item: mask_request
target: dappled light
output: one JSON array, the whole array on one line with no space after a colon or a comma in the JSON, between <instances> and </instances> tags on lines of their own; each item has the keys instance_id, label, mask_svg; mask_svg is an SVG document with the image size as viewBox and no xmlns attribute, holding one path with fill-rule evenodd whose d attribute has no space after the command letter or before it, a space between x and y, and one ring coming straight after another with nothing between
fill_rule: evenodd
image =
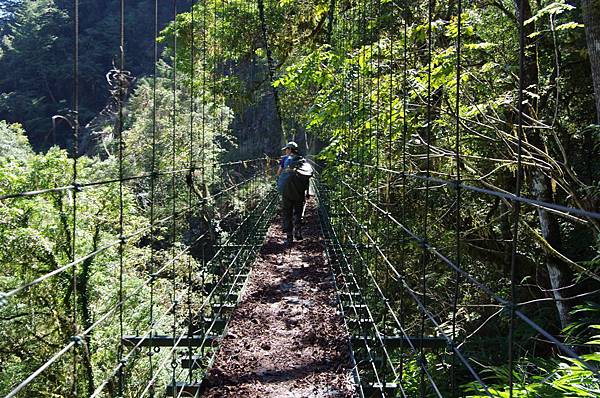
<instances>
[{"instance_id":1,"label":"dappled light","mask_svg":"<svg viewBox=\"0 0 600 398\"><path fill-rule=\"evenodd\" d=\"M0 355L0 397L420 397L599 397L600 391L600 7L597 0L451 0L276 0L8 0L0 2Z\"/></svg>"}]
</instances>

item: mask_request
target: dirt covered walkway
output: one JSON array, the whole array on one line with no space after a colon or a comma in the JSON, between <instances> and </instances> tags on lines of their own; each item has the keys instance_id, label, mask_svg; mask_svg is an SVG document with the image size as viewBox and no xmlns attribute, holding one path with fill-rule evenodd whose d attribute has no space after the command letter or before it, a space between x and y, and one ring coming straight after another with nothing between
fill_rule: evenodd
<instances>
[{"instance_id":1,"label":"dirt covered walkway","mask_svg":"<svg viewBox=\"0 0 600 398\"><path fill-rule=\"evenodd\" d=\"M314 201L310 201L307 206L303 241L295 243L291 249L285 245L279 217L275 218L268 232L266 241L252 269L249 282L234 313L215 363L208 376L204 397L353 397L345 327L335 304L333 280L327 266L319 232L319 222Z\"/></svg>"}]
</instances>

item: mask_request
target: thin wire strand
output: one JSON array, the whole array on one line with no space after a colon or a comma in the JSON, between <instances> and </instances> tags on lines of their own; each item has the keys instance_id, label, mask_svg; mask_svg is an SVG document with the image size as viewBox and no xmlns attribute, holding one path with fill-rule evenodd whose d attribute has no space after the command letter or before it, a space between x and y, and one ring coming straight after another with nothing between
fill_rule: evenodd
<instances>
[{"instance_id":1,"label":"thin wire strand","mask_svg":"<svg viewBox=\"0 0 600 398\"><path fill-rule=\"evenodd\" d=\"M171 252L172 262L171 266L172 280L172 292L173 316L172 325L173 349L171 352L171 383L173 387L173 397L176 397L176 377L177 359L174 347L177 347L176 340L177 316L178 311L177 288L177 273L175 247L177 242L175 217L173 216L171 228ZM174 170L176 166L176 153L177 113L177 40L177 33L173 33L172 87L172 115L171 150L171 169ZM175 185L176 187L174 174L171 179L171 209L172 215L176 214L176 203L177 199ZM177 0L172 1L173 20L177 20Z\"/></svg>"},{"instance_id":2,"label":"thin wire strand","mask_svg":"<svg viewBox=\"0 0 600 398\"><path fill-rule=\"evenodd\" d=\"M119 301L123 301L124 267L124 252L125 248L124 229L124 152L124 139L123 135L124 127L124 108L125 94L124 79L119 78L119 82L118 135L119 139L118 143L119 191L119 249L118 247L119 262L118 289ZM125 63L125 0L120 0L120 73L124 73ZM123 345L122 343L124 327L123 307L119 306L119 341L118 354L119 362L123 362ZM123 397L125 385L123 366L119 369L118 387L119 395Z\"/></svg>"},{"instance_id":3,"label":"thin wire strand","mask_svg":"<svg viewBox=\"0 0 600 398\"><path fill-rule=\"evenodd\" d=\"M191 172L188 167L183 169L161 171L157 170L153 173L143 173L138 175L119 178L85 182L78 182L74 184L52 188L19 192L10 194L0 195L0 201L10 199L16 199L30 197L52 193L59 193L65 191L81 191L86 188L90 188L101 187L110 184L145 179L157 178L163 176L170 176L174 174L183 174ZM212 165L221 167L233 165L254 163L258 164L265 161L265 156L257 158L226 162L213 162Z\"/></svg>"},{"instance_id":4,"label":"thin wire strand","mask_svg":"<svg viewBox=\"0 0 600 398\"><path fill-rule=\"evenodd\" d=\"M459 188L469 191L493 196L505 199L511 202L517 202L523 204L527 204L535 208L546 210L562 217L566 217L566 215L575 215L595 219L600 219L600 213L546 202L528 198L508 192L478 187L462 183ZM428 176L413 172L404 172L404 175L409 178L433 182L437 184L454 187L456 186L456 181L452 180ZM398 175L403 175L403 172L380 167L379 170ZM345 160L340 160L349 164L360 165L359 161ZM364 167L376 167L371 165L364 165Z\"/></svg>"},{"instance_id":5,"label":"thin wire strand","mask_svg":"<svg viewBox=\"0 0 600 398\"><path fill-rule=\"evenodd\" d=\"M78 259L64 265L33 280L2 294L1 297L3 300L7 300L21 292L37 285L47 280L53 276L57 275L103 252L120 244L122 239L126 242L151 230L153 226L145 226L125 236L120 239L114 240ZM192 206L197 206L210 200L237 189L240 189L260 176L254 174L253 176L219 191L213 194L209 197L199 198ZM185 215L189 208L185 208L176 212L175 216L171 215L166 216L161 219L155 221L154 228L168 222L175 218Z\"/></svg>"},{"instance_id":6,"label":"thin wire strand","mask_svg":"<svg viewBox=\"0 0 600 398\"><path fill-rule=\"evenodd\" d=\"M417 235L404 225L397 220L390 214L366 197L355 190L345 181L340 182L346 185L357 195L388 217L406 233L410 238L429 251L445 264L451 269L459 272L463 277L480 290L484 292L500 304L508 308L512 306L511 301L503 298L494 293L490 288L483 284L462 268L458 268L454 262L425 240ZM564 353L570 357L577 360L586 368L596 375L600 377L597 367L584 360L568 346L561 342L541 327L519 310L515 310L515 315L523 320L538 332L542 334ZM402 278L401 274L391 263L388 263L394 271L397 277Z\"/></svg>"},{"instance_id":7,"label":"thin wire strand","mask_svg":"<svg viewBox=\"0 0 600 398\"><path fill-rule=\"evenodd\" d=\"M73 59L73 141L73 186L77 186L78 174L79 138L79 0L74 0L73 7L74 28ZM72 305L73 309L72 316L72 336L78 335L78 289L77 267L72 267ZM73 198L73 212L72 216L73 220L71 242L71 262L75 261L77 245L77 209L78 205L77 196L78 190L73 190L72 194ZM78 354L76 349L73 353L73 384L72 393L76 398L78 395Z\"/></svg>"},{"instance_id":8,"label":"thin wire strand","mask_svg":"<svg viewBox=\"0 0 600 398\"><path fill-rule=\"evenodd\" d=\"M402 177L401 200L401 223L406 224L406 183L407 149L408 121L407 105L408 103L408 22L409 0L405 0L403 14L403 53L402 86L402 111L403 113L401 145L402 143ZM401 250L400 257L402 270L406 269L406 245L402 236L401 245ZM403 349L401 345L400 354L400 374L402 379L404 374L403 370L404 366ZM404 292L402 289L401 296L401 320L404 321Z\"/></svg>"},{"instance_id":9,"label":"thin wire strand","mask_svg":"<svg viewBox=\"0 0 600 398\"><path fill-rule=\"evenodd\" d=\"M275 66L270 45L269 44L269 35L265 12L264 0L258 0L258 6L259 16L263 38L263 44L266 51L268 75L271 88L274 100L274 104L279 125L281 137L288 140L294 138L286 136L283 120L281 113L280 98L278 88L274 86L275 79L274 75L275 71Z\"/></svg>"},{"instance_id":10,"label":"thin wire strand","mask_svg":"<svg viewBox=\"0 0 600 398\"><path fill-rule=\"evenodd\" d=\"M455 112L456 116L455 123L456 182L456 195L455 199L456 203L455 238L456 262L457 268L461 268L461 227L462 223L461 218L462 200L461 191L461 141L460 118L461 92L461 78L462 66L461 62L462 38L462 0L457 0L457 29L456 52L456 73ZM455 344L457 333L457 308L460 292L461 276L459 272L455 270L455 276L452 309L452 320L451 341ZM450 378L450 392L453 398L457 396L456 365L456 356L452 355L451 371Z\"/></svg>"},{"instance_id":11,"label":"thin wire strand","mask_svg":"<svg viewBox=\"0 0 600 398\"><path fill-rule=\"evenodd\" d=\"M512 243L511 252L510 275L510 299L511 303L509 315L510 319L508 339L508 369L509 397L512 398L514 391L514 368L515 364L514 353L514 343L516 323L516 309L515 304L517 300L516 293L516 277L515 272L517 259L520 205L519 201L514 203L513 210ZM523 111L525 60L524 4L524 0L520 0L518 22L519 20L519 76L518 99L518 127L517 172L515 186L515 196L520 198L521 190L521 182L523 170L522 161L523 116L524 110Z\"/></svg>"},{"instance_id":12,"label":"thin wire strand","mask_svg":"<svg viewBox=\"0 0 600 398\"><path fill-rule=\"evenodd\" d=\"M155 284L155 266L156 258L155 241L156 237L155 220L156 185L159 183L159 179L156 154L157 154L157 95L158 53L158 45L157 38L159 34L159 11L158 0L154 0L154 25L153 48L153 65L152 88L152 146L151 165L150 194L150 273L151 280L150 282L149 313L149 333L150 343L147 351L149 370L149 377L152 381L154 377L154 363L153 358L154 354L153 339L155 332L154 306ZM152 390L151 397L154 397L154 390Z\"/></svg>"},{"instance_id":13,"label":"thin wire strand","mask_svg":"<svg viewBox=\"0 0 600 398\"><path fill-rule=\"evenodd\" d=\"M426 155L426 177L430 177L430 147L432 128L432 84L431 80L432 76L432 43L433 39L432 30L433 6L432 0L428 0L427 25L427 89L426 140L427 144ZM423 243L421 257L421 291L424 309L427 305L427 284L426 277L428 262L428 251ZM428 219L429 205L429 195L430 187L429 180L425 180L425 196L423 214L423 242L427 242L429 231ZM424 351L423 340L425 336L425 312L423 308L420 312L421 321L420 330L420 353L419 360L423 368L427 367ZM424 374L421 370L420 379L420 397L425 398L426 394L424 380Z\"/></svg>"},{"instance_id":14,"label":"thin wire strand","mask_svg":"<svg viewBox=\"0 0 600 398\"><path fill-rule=\"evenodd\" d=\"M195 173L194 154L194 122L195 102L196 100L194 87L195 81L195 70L196 66L195 61L195 12L193 0L191 2L191 34L190 53L191 77L189 87L190 94L189 111L189 163L190 173ZM187 349L189 361L192 361L193 352L191 344L192 328L192 298L191 293L193 281L192 278L192 256L189 254L187 263L188 271L188 293L187 297L188 319L188 345ZM192 197L192 187L190 183L188 186L188 208L191 209ZM188 370L188 383L192 384L194 367L190 366ZM188 216L189 228L192 229L193 213L191 210Z\"/></svg>"}]
</instances>

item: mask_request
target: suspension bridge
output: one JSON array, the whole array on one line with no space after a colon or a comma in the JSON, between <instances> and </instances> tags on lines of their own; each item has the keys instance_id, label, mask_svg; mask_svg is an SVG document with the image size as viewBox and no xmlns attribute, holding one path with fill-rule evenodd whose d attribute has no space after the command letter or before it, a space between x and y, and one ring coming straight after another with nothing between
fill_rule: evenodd
<instances>
[{"instance_id":1,"label":"suspension bridge","mask_svg":"<svg viewBox=\"0 0 600 398\"><path fill-rule=\"evenodd\" d=\"M539 353L567 359L588 382L585 388L594 397L599 388L598 361L588 357L593 345L565 343L559 327L547 328L539 321L571 300L597 298L599 276L591 269L566 257L523 220L533 214L566 225L598 226L600 213L575 202L563 204L524 188L528 168L535 159L546 160L531 134L537 127L526 105L526 14L517 12L520 67L513 128L501 137L510 149L511 185L500 188L470 175L480 166L462 137L469 123L461 117L463 72L463 0L456 0L455 52L452 61L456 79L448 84L452 99L443 107L431 81L440 66L433 63L435 24L431 0L423 22L426 46L414 49L407 37L413 10L408 2L330 0L322 25L329 40L327 54L358 61L338 64L342 91L335 93L341 117L334 156L309 157L318 173L311 182L305 241L286 246L276 217L279 194L274 190L277 156L222 161L214 131L227 130L227 97L220 79L233 74L234 56L219 52L217 40L235 20L231 10L250 17L257 30L252 56L263 57L281 138L293 138L286 125L277 78L277 63L270 46L272 3L222 0L192 2L189 26L167 36L172 53L167 124L159 119L166 99L157 97L159 72L156 66L145 101L152 118L143 136L128 142L127 102L130 98L125 47L125 5L121 0L119 60L110 75L114 115L113 167L110 173L90 173L78 147L83 129L79 120L79 2L73 4L73 97L70 112L56 117L73 131L66 175L17 190L9 183L0 190L0 205L6 209L27 207L29 215L45 199L60 207L47 218L56 222L50 245L63 247L64 255L13 278L3 275L0 309L2 337L16 327L21 341L60 341L47 345L43 358L28 351L13 354L20 368L0 391L5 398L41 396L130 397L272 396L335 397L517 397L513 387L521 382L520 359ZM554 269L567 269L577 277L567 283L586 285L576 298L560 294L570 287L550 285L544 298L527 296L526 266L532 267L520 249L538 244L549 257L534 264L558 263ZM383 38L379 26L383 15L400 20L404 30ZM505 391L488 385L493 366L504 367L508 384ZM432 119L446 111L449 123L443 136L435 135ZM475 205L491 209L484 225L471 224ZM408 76L409 66L419 56L428 66L423 76ZM159 7L172 7L174 21L181 21L177 1L153 3L157 22ZM473 241L473 231L484 228L500 231L483 243ZM283 322L291 340L278 340L268 323ZM300 358L290 359L272 346L278 342L296 348ZM102 202L112 213L90 215L90 202ZM494 363L485 363L481 354L495 346ZM45 321L59 323L55 331L41 336ZM96 291L92 283L105 277L106 291ZM159 46L154 39L154 65L159 65ZM244 41L244 26L230 27ZM422 96L411 95L411 85L420 85ZM43 298L63 288L65 297ZM306 326L324 323L318 334ZM451 163L446 172L439 171L441 162ZM318 60L326 69L333 59ZM306 313L293 321L294 310ZM145 148L143 155L135 155L136 147ZM186 76L175 66L185 64ZM257 363L274 367L256 369ZM500 261L504 269L491 269ZM155 38L161 36L156 21ZM1 350L11 350L8 340Z\"/></svg>"}]
</instances>

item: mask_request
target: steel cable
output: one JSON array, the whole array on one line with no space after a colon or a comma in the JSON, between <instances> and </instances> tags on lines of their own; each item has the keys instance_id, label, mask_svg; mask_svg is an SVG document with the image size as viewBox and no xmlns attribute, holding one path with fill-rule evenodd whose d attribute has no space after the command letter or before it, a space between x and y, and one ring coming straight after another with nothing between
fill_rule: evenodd
<instances>
[{"instance_id":1,"label":"steel cable","mask_svg":"<svg viewBox=\"0 0 600 398\"><path fill-rule=\"evenodd\" d=\"M462 65L461 61L462 39L462 0L457 0L457 26L456 53L456 78L455 107L456 111L455 126L456 179L456 196L455 200L456 204L455 237L456 262L457 268L461 268L461 204L461 141L460 118L461 90L461 79ZM457 331L457 307L459 299L461 281L459 272L455 270L455 276L452 309L452 322L451 337L452 345L456 341ZM451 371L450 378L450 392L453 398L457 396L456 369L456 360L455 355L452 355Z\"/></svg>"},{"instance_id":2,"label":"steel cable","mask_svg":"<svg viewBox=\"0 0 600 398\"><path fill-rule=\"evenodd\" d=\"M443 254L433 246L417 235L376 204L371 201L350 187L347 182L342 182L347 186L382 213L397 225L408 235L423 248L429 251L453 270L458 272L465 278L475 286L500 304L508 308L512 306L511 301L503 298L494 293L491 289L484 285L462 268L458 268L454 262ZM524 321L537 331L542 334L558 348L570 357L577 360L596 375L598 375L598 369L590 363L582 359L577 353L543 329L528 317L521 310L515 310L515 315ZM401 274L392 266L395 271L397 277L401 278Z\"/></svg>"},{"instance_id":3,"label":"steel cable","mask_svg":"<svg viewBox=\"0 0 600 398\"><path fill-rule=\"evenodd\" d=\"M79 139L79 0L74 0L73 5L74 34L73 53L73 121L72 125L73 131L73 158L72 185L77 187L78 175ZM78 335L78 289L77 267L72 267L72 295L73 299L72 306L72 336ZM72 191L73 199L73 208L72 215L73 221L71 236L71 262L75 261L77 245L77 211L78 203L77 199L78 189ZM73 378L72 393L76 398L78 395L78 353L74 349L73 356ZM90 379L89 383L93 382Z\"/></svg>"},{"instance_id":4,"label":"steel cable","mask_svg":"<svg viewBox=\"0 0 600 398\"><path fill-rule=\"evenodd\" d=\"M423 227L422 237L421 268L421 292L423 299L423 306L420 312L421 323L420 328L420 335L421 339L419 348L420 356L418 360L421 364L422 369L427 367L426 359L424 353L423 341L425 334L425 313L427 293L426 273L429 262L428 253L425 246L428 239L429 231L428 219L429 213L429 180L425 180L425 195L422 219ZM433 4L432 0L428 0L427 23L427 89L426 134L426 176L430 177L430 146L432 131L432 59L433 37L432 30ZM421 370L420 385L420 397L425 398L424 374Z\"/></svg>"}]
</instances>

